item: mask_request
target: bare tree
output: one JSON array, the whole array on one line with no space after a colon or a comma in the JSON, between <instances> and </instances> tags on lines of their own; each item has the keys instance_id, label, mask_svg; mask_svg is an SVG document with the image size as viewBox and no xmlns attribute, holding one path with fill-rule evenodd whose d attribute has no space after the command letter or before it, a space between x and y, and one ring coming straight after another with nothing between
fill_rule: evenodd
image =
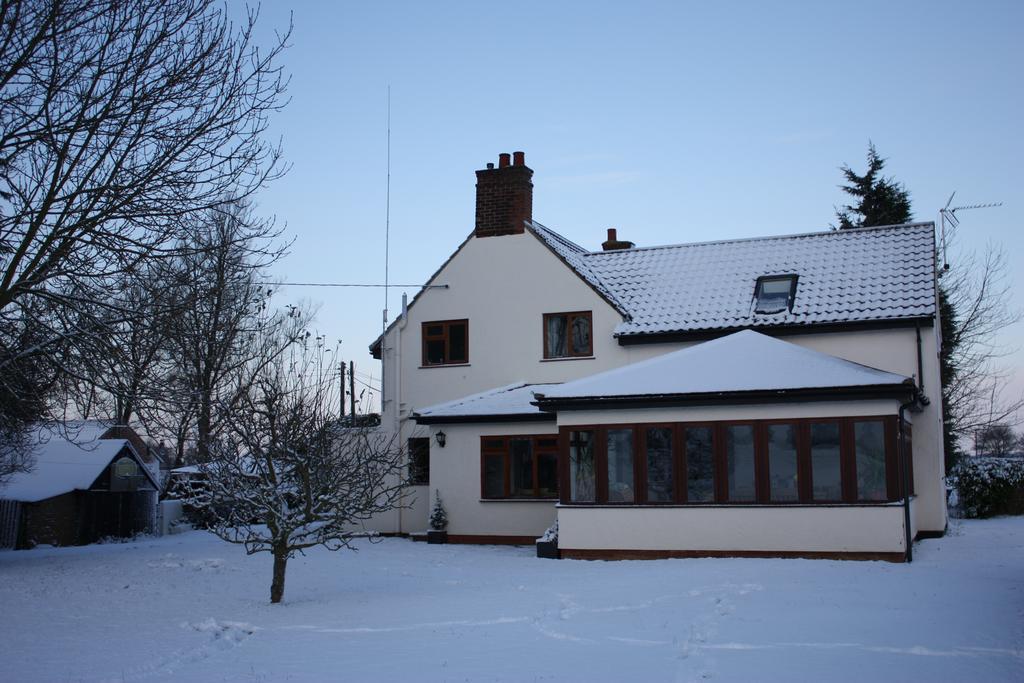
<instances>
[{"instance_id":1,"label":"bare tree","mask_svg":"<svg viewBox=\"0 0 1024 683\"><path fill-rule=\"evenodd\" d=\"M943 310L943 360L946 377L943 392L945 418L949 432L955 439L968 439L990 426L1003 423L1016 424L1024 404L1024 396L1007 396L1006 383L1010 371L999 363L1011 350L1000 344L999 335L1007 327L1018 322L1022 314L1010 306L1011 288L1008 281L1006 256L1000 248L989 245L980 258L970 253L961 255L941 281L948 305ZM947 466L950 448L947 443Z\"/></svg>"},{"instance_id":2,"label":"bare tree","mask_svg":"<svg viewBox=\"0 0 1024 683\"><path fill-rule=\"evenodd\" d=\"M117 295L126 279L139 272L149 260L168 255L181 246L182 218L218 205L227 194L244 199L282 172L279 147L264 139L269 115L283 105L284 81L278 62L288 34L281 35L265 52L252 42L256 16L252 11L236 27L215 0L0 0L0 351L0 377L24 371L31 359L77 381L87 378L97 354L106 352L110 326L137 318L140 312ZM16 337L28 328L36 335L31 345L16 345Z\"/></svg>"},{"instance_id":3,"label":"bare tree","mask_svg":"<svg viewBox=\"0 0 1024 683\"><path fill-rule=\"evenodd\" d=\"M210 462L200 466L208 480L189 489L186 503L203 509L212 520L211 531L229 542L243 544L249 554L268 552L274 556L271 603L278 603L283 599L287 561L296 553L318 545L333 550L352 548L351 540L365 534L360 525L378 514L398 506L404 486L404 459L394 436L375 428L342 427L339 419L336 375L320 363L318 346L310 349L300 342L261 367L254 382L246 390L236 408L228 413L218 438L209 445Z\"/></svg>"},{"instance_id":4,"label":"bare tree","mask_svg":"<svg viewBox=\"0 0 1024 683\"><path fill-rule=\"evenodd\" d=\"M977 456L1004 457L1012 453L1016 444L1017 438L1010 426L1004 423L993 423L980 428L976 436L975 450Z\"/></svg>"},{"instance_id":5,"label":"bare tree","mask_svg":"<svg viewBox=\"0 0 1024 683\"><path fill-rule=\"evenodd\" d=\"M209 444L216 439L226 418L234 411L263 367L308 333L305 329L311 313L301 306L271 313L268 304L274 290L262 284L264 268L282 256L285 247L274 243L279 234L272 224L255 219L250 208L240 201L229 201L192 219L172 277L181 302L168 330L171 363L163 385L163 412L169 414L178 430L187 424L192 426L198 461L209 459Z\"/></svg>"}]
</instances>

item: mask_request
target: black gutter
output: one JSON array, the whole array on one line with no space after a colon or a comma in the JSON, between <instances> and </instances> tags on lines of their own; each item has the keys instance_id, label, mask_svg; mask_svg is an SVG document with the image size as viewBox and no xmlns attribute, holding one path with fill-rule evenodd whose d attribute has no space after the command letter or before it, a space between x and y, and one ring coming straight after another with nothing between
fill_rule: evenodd
<instances>
[{"instance_id":1,"label":"black gutter","mask_svg":"<svg viewBox=\"0 0 1024 683\"><path fill-rule=\"evenodd\" d=\"M713 392L681 394L657 394L618 396L548 398L540 394L535 394L537 400L531 402L546 411L601 409L626 407L635 408L644 408L732 404L737 405L767 403L802 402L848 400L868 400L914 396L916 392L914 385L909 381L898 384L868 385L856 387L832 387L801 389Z\"/></svg>"},{"instance_id":2,"label":"black gutter","mask_svg":"<svg viewBox=\"0 0 1024 683\"><path fill-rule=\"evenodd\" d=\"M924 392L923 375L922 341L920 324L915 326L916 332L917 357L918 365L918 375L917 380L919 391Z\"/></svg>"},{"instance_id":3,"label":"black gutter","mask_svg":"<svg viewBox=\"0 0 1024 683\"><path fill-rule=\"evenodd\" d=\"M665 343L709 340L744 330L751 330L771 336L781 336L830 332L855 331L908 328L934 324L934 315L907 318L882 320L836 322L830 323L804 323L769 325L746 325L718 328L683 331L625 334L615 335L620 346L625 346L658 343Z\"/></svg>"},{"instance_id":4,"label":"black gutter","mask_svg":"<svg viewBox=\"0 0 1024 683\"><path fill-rule=\"evenodd\" d=\"M913 560L910 504L909 467L905 445L904 417L906 409L918 404L917 396L909 401L900 405L898 413L898 453L902 464L901 471L902 486L904 495L903 499L905 535L905 559L908 564Z\"/></svg>"},{"instance_id":5,"label":"black gutter","mask_svg":"<svg viewBox=\"0 0 1024 683\"><path fill-rule=\"evenodd\" d=\"M537 412L539 413L521 414L473 415L463 416L452 415L442 416L425 416L414 413L412 417L416 423L421 425L444 424L494 423L555 421L556 417L555 413Z\"/></svg>"}]
</instances>

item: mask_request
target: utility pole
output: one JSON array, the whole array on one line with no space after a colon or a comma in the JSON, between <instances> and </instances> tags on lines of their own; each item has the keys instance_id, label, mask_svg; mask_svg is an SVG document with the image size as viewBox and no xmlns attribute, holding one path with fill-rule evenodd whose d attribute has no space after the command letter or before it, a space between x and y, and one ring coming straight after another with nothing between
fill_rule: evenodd
<instances>
[{"instance_id":1,"label":"utility pole","mask_svg":"<svg viewBox=\"0 0 1024 683\"><path fill-rule=\"evenodd\" d=\"M343 421L345 414L345 365L344 361L340 361L339 364L340 390L339 395L339 405L340 409L339 414L341 420Z\"/></svg>"},{"instance_id":2,"label":"utility pole","mask_svg":"<svg viewBox=\"0 0 1024 683\"><path fill-rule=\"evenodd\" d=\"M356 405L355 386L354 361L349 361L349 379L350 401L350 406L352 425L354 428L356 419Z\"/></svg>"}]
</instances>

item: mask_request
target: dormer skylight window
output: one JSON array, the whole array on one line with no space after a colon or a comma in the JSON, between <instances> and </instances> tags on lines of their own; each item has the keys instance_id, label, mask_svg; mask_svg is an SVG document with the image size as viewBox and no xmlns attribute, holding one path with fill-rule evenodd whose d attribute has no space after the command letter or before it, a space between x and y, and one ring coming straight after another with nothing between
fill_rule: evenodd
<instances>
[{"instance_id":1,"label":"dormer skylight window","mask_svg":"<svg viewBox=\"0 0 1024 683\"><path fill-rule=\"evenodd\" d=\"M795 295L797 280L797 275L764 276L758 279L755 290L755 312L769 314L791 311Z\"/></svg>"}]
</instances>

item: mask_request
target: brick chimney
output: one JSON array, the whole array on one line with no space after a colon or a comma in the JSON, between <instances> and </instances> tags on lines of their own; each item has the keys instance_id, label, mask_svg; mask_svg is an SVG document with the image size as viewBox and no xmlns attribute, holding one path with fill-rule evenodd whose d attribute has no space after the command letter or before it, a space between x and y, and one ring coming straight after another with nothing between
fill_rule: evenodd
<instances>
[{"instance_id":1,"label":"brick chimney","mask_svg":"<svg viewBox=\"0 0 1024 683\"><path fill-rule=\"evenodd\" d=\"M525 165L525 153L517 150L511 157L508 153L499 154L498 168L489 162L486 169L476 171L477 185L475 236L484 237L524 233L524 222L532 220L532 170Z\"/></svg>"},{"instance_id":2,"label":"brick chimney","mask_svg":"<svg viewBox=\"0 0 1024 683\"><path fill-rule=\"evenodd\" d=\"M635 247L634 242L624 241L619 241L617 238L617 232L616 228L608 228L607 233L607 240L602 243L602 249L605 251L629 249Z\"/></svg>"}]
</instances>

